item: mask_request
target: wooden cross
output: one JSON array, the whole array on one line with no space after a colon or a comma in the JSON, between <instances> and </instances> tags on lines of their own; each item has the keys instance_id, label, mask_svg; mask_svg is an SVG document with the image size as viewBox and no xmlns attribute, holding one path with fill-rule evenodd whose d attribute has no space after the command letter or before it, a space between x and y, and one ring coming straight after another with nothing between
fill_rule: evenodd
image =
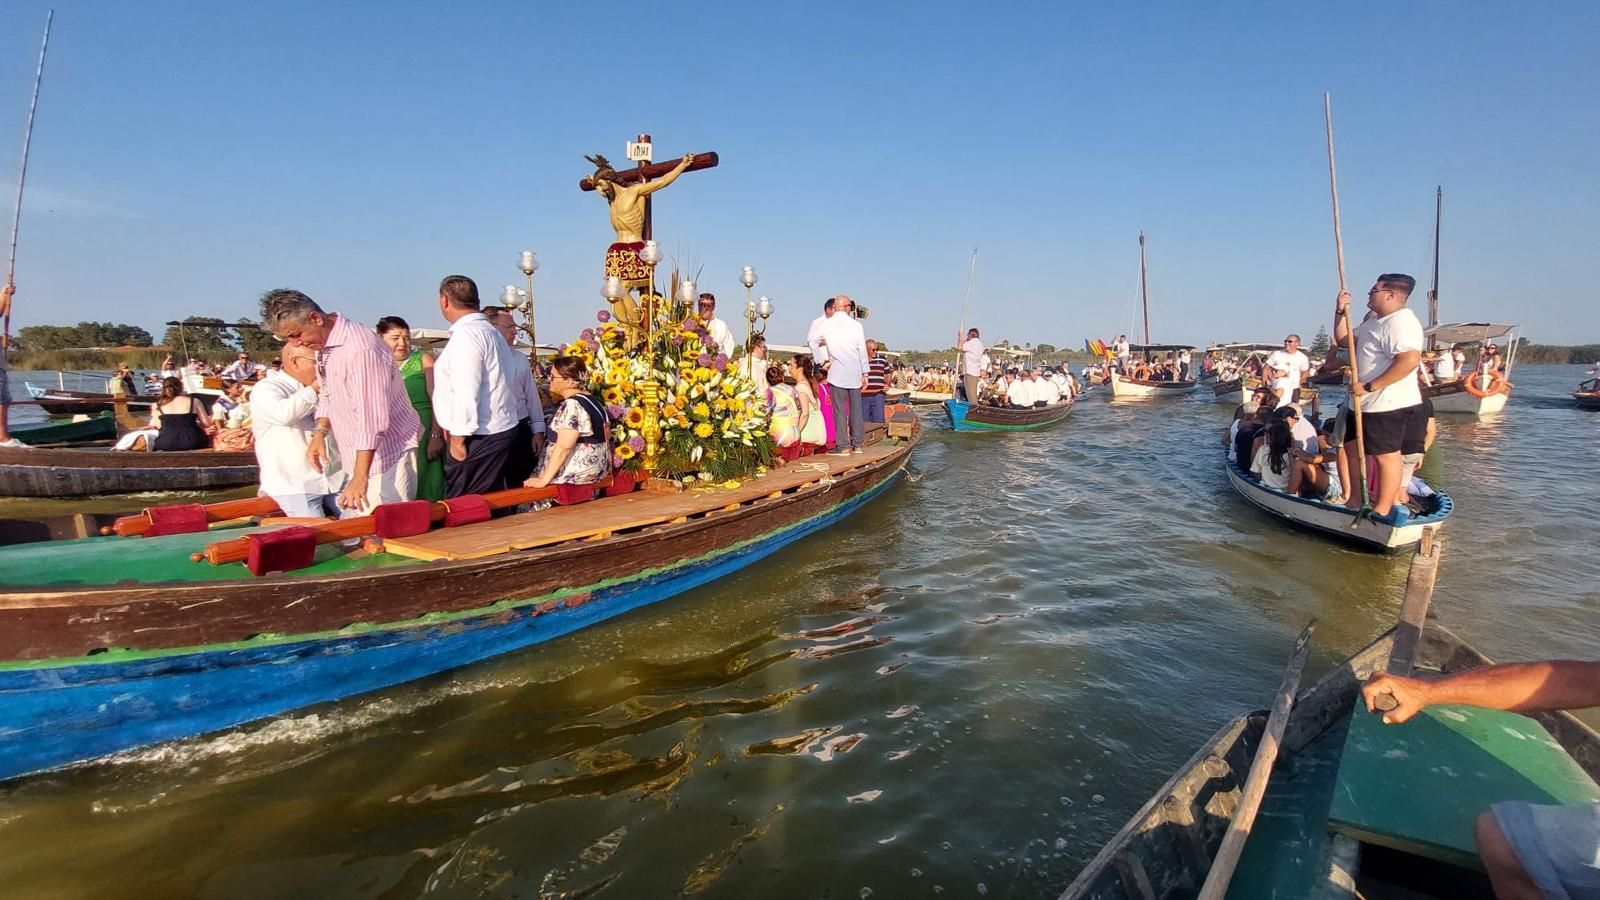
<instances>
[{"instance_id":1,"label":"wooden cross","mask_svg":"<svg viewBox=\"0 0 1600 900\"><path fill-rule=\"evenodd\" d=\"M648 181L666 174L678 165L678 159L670 162L650 163L639 161L634 170L618 170L615 181L620 186L628 186ZM713 152L698 153L685 171L690 172L716 167L719 163L718 153ZM652 197L645 197L645 214L641 235L646 240L652 239ZM597 188L591 177L583 177L578 184L581 191L593 191ZM637 142L646 143L651 141L650 135L642 134L637 137Z\"/></svg>"}]
</instances>

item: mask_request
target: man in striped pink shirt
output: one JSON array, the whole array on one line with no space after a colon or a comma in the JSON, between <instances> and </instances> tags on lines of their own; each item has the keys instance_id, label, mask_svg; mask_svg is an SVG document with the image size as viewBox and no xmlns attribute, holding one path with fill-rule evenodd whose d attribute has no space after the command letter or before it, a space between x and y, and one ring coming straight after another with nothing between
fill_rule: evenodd
<instances>
[{"instance_id":1,"label":"man in striped pink shirt","mask_svg":"<svg viewBox=\"0 0 1600 900\"><path fill-rule=\"evenodd\" d=\"M319 472L327 456L326 438L330 431L342 464L351 478L337 499L345 516L368 514L378 504L416 499L416 452L420 434L420 419L412 406L390 350L372 330L339 314L324 312L310 297L298 291L278 288L260 299L264 325L284 342L317 351L318 379L317 427L306 456Z\"/></svg>"}]
</instances>

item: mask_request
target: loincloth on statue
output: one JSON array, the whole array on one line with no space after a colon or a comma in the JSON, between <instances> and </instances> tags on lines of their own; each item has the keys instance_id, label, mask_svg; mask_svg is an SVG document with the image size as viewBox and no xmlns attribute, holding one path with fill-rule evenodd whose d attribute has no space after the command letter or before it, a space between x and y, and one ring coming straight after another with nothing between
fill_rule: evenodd
<instances>
[{"instance_id":1,"label":"loincloth on statue","mask_svg":"<svg viewBox=\"0 0 1600 900\"><path fill-rule=\"evenodd\" d=\"M621 242L610 245L607 252L604 273L606 277L618 277L626 287L631 288L649 284L649 267L638 258L638 251L644 247L644 242Z\"/></svg>"}]
</instances>

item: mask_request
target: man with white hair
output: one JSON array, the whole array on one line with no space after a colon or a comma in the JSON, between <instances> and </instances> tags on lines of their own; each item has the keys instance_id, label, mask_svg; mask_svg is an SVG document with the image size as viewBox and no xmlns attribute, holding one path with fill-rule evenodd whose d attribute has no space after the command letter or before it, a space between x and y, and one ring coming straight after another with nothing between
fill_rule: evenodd
<instances>
[{"instance_id":1,"label":"man with white hair","mask_svg":"<svg viewBox=\"0 0 1600 900\"><path fill-rule=\"evenodd\" d=\"M324 517L338 514L336 499L343 480L339 474L333 444L324 442L325 458L320 472L310 464L307 452L315 433L316 421L314 415L317 403L316 354L302 347L286 348L283 369L272 371L257 384L250 394L251 424L260 474L260 494L271 497L287 517Z\"/></svg>"}]
</instances>

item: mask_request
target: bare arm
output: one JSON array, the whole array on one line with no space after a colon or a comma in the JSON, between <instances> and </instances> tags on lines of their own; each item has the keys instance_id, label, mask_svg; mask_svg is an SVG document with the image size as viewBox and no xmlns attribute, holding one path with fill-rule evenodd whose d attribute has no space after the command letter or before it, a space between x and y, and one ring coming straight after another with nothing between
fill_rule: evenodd
<instances>
[{"instance_id":1,"label":"bare arm","mask_svg":"<svg viewBox=\"0 0 1600 900\"><path fill-rule=\"evenodd\" d=\"M1430 704L1459 704L1520 712L1577 709L1600 706L1600 662L1559 660L1495 665L1434 679L1418 679L1379 674L1363 686L1362 693L1369 711L1375 711L1377 696L1388 692L1399 704L1384 716L1385 723L1404 722Z\"/></svg>"},{"instance_id":2,"label":"bare arm","mask_svg":"<svg viewBox=\"0 0 1600 900\"><path fill-rule=\"evenodd\" d=\"M642 184L639 189L639 196L648 195L669 185L683 173L693 161L695 154L686 152L676 167L658 179Z\"/></svg>"},{"instance_id":3,"label":"bare arm","mask_svg":"<svg viewBox=\"0 0 1600 900\"><path fill-rule=\"evenodd\" d=\"M1365 379L1365 384L1371 384L1374 391L1408 378L1415 378L1414 373L1420 362L1421 356L1420 350L1404 351L1396 356L1392 364L1378 376ZM1350 391L1358 395L1367 393L1364 384L1352 383Z\"/></svg>"},{"instance_id":4,"label":"bare arm","mask_svg":"<svg viewBox=\"0 0 1600 900\"><path fill-rule=\"evenodd\" d=\"M1350 332L1348 309L1350 301L1350 294L1346 291L1341 291L1336 298L1336 310L1333 340L1334 344L1343 345Z\"/></svg>"},{"instance_id":5,"label":"bare arm","mask_svg":"<svg viewBox=\"0 0 1600 900\"><path fill-rule=\"evenodd\" d=\"M555 477L560 474L562 468L571 456L579 438L579 433L572 429L557 429L555 442L549 451L544 469L541 473L525 482L525 486L540 488L548 486Z\"/></svg>"}]
</instances>

